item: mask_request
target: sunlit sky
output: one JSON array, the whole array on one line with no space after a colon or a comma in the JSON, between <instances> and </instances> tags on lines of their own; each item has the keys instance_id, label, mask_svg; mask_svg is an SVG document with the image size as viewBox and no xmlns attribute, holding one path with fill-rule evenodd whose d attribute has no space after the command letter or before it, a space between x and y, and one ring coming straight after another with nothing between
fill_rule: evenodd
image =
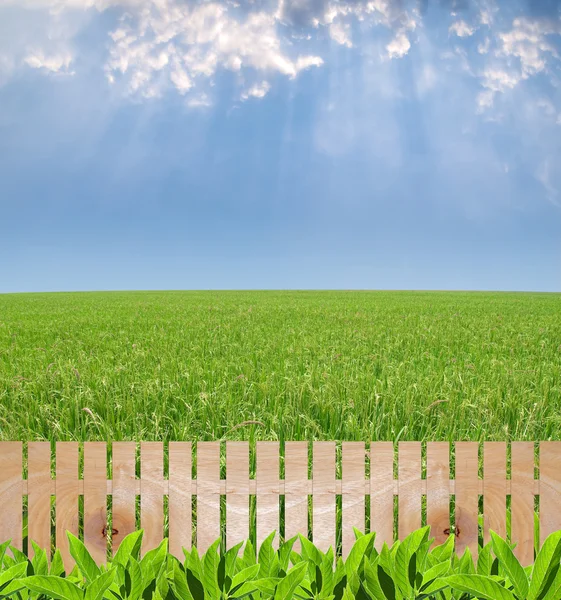
<instances>
[{"instance_id":1,"label":"sunlit sky","mask_svg":"<svg viewBox=\"0 0 561 600\"><path fill-rule=\"evenodd\" d=\"M244 0L223 2L184 0L0 0L0 292L131 289L461 289L561 291L561 2L553 1Z\"/></svg>"}]
</instances>

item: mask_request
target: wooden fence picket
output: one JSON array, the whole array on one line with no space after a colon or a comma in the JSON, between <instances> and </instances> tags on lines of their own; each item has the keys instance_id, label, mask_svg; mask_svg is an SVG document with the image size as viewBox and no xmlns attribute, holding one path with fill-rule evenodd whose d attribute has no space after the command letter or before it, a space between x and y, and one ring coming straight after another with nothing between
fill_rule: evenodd
<instances>
[{"instance_id":1,"label":"wooden fence picket","mask_svg":"<svg viewBox=\"0 0 561 600\"><path fill-rule=\"evenodd\" d=\"M273 541L273 547L278 549L279 536L279 442L256 442L256 449L256 534L257 548L259 548L266 537L276 530L276 535Z\"/></svg>"},{"instance_id":2,"label":"wooden fence picket","mask_svg":"<svg viewBox=\"0 0 561 600\"><path fill-rule=\"evenodd\" d=\"M354 527L364 534L365 530L365 444L361 442L343 442L342 447L342 554L343 558L347 557L355 541Z\"/></svg>"},{"instance_id":3,"label":"wooden fence picket","mask_svg":"<svg viewBox=\"0 0 561 600\"><path fill-rule=\"evenodd\" d=\"M286 442L285 447L285 539L289 539L300 533L307 536L308 529L308 442ZM298 552L302 549L298 540L294 546L294 550Z\"/></svg>"},{"instance_id":4,"label":"wooden fence picket","mask_svg":"<svg viewBox=\"0 0 561 600\"><path fill-rule=\"evenodd\" d=\"M47 558L50 559L51 534L51 446L49 442L29 442L28 447L28 536L30 541L34 541L38 546L47 550ZM34 555L31 544L28 544L29 557Z\"/></svg>"},{"instance_id":5,"label":"wooden fence picket","mask_svg":"<svg viewBox=\"0 0 561 600\"><path fill-rule=\"evenodd\" d=\"M114 442L112 446L112 529L111 536L113 553L116 553L124 537L136 530L136 444L132 442Z\"/></svg>"},{"instance_id":6,"label":"wooden fence picket","mask_svg":"<svg viewBox=\"0 0 561 600\"><path fill-rule=\"evenodd\" d=\"M107 464L107 450L105 442L85 442L84 448L84 542L89 552L98 564L106 563L107 558L107 478L106 474Z\"/></svg>"},{"instance_id":7,"label":"wooden fence picket","mask_svg":"<svg viewBox=\"0 0 561 600\"><path fill-rule=\"evenodd\" d=\"M518 541L514 553L523 566L528 566L534 561L534 444L530 442L513 442L511 448L511 541Z\"/></svg>"},{"instance_id":8,"label":"wooden fence picket","mask_svg":"<svg viewBox=\"0 0 561 600\"><path fill-rule=\"evenodd\" d=\"M230 548L241 542L245 542L248 538L250 533L249 520L249 442L227 441L226 446L226 546ZM244 549L240 548L240 554Z\"/></svg>"},{"instance_id":9,"label":"wooden fence picket","mask_svg":"<svg viewBox=\"0 0 561 600\"><path fill-rule=\"evenodd\" d=\"M478 541L479 529L478 522L479 510L478 506L479 494L478 461L478 452L479 444L475 442L456 442L455 447L455 524L454 530L456 542L455 546L456 552L462 555L466 548L470 549L472 557L476 560L478 552Z\"/></svg>"},{"instance_id":10,"label":"wooden fence picket","mask_svg":"<svg viewBox=\"0 0 561 600\"><path fill-rule=\"evenodd\" d=\"M169 548L170 552L183 563L184 557L182 548L190 549L192 544L192 450L190 442L169 442L169 498L168 502L169 520Z\"/></svg>"},{"instance_id":11,"label":"wooden fence picket","mask_svg":"<svg viewBox=\"0 0 561 600\"><path fill-rule=\"evenodd\" d=\"M560 475L561 459L561 442L548 442L540 442L539 457L540 506L540 544L543 544L547 536L552 533L561 529L561 479Z\"/></svg>"},{"instance_id":12,"label":"wooden fence picket","mask_svg":"<svg viewBox=\"0 0 561 600\"><path fill-rule=\"evenodd\" d=\"M505 539L507 534L506 519L506 483L507 449L505 442L485 442L483 448L484 469L483 490L483 544L491 542L490 529Z\"/></svg>"},{"instance_id":13,"label":"wooden fence picket","mask_svg":"<svg viewBox=\"0 0 561 600\"><path fill-rule=\"evenodd\" d=\"M23 510L21 493L23 474L23 446L21 442L0 442L0 505L1 509L0 526L0 538L3 542L11 539L11 543L16 549L22 550L22 520Z\"/></svg>"},{"instance_id":14,"label":"wooden fence picket","mask_svg":"<svg viewBox=\"0 0 561 600\"><path fill-rule=\"evenodd\" d=\"M140 450L141 464L140 495L140 502L141 506L140 515L141 528L144 532L142 543L142 554L159 545L163 538L164 518L163 495L163 486L164 482L163 473L163 444L159 442L142 442Z\"/></svg>"},{"instance_id":15,"label":"wooden fence picket","mask_svg":"<svg viewBox=\"0 0 561 600\"><path fill-rule=\"evenodd\" d=\"M372 442L370 449L370 489L371 507L370 530L376 532L375 541L375 548L380 552L384 543L391 547L394 540L393 520L394 516L394 477L393 473L394 449L392 442Z\"/></svg>"},{"instance_id":16,"label":"wooden fence picket","mask_svg":"<svg viewBox=\"0 0 561 600\"><path fill-rule=\"evenodd\" d=\"M68 531L78 537L79 529L79 480L78 476L79 460L79 444L75 442L57 442L56 447L56 503L55 507L56 521L56 546L60 551L66 572L69 573L75 563L69 552L69 545L66 532Z\"/></svg>"},{"instance_id":17,"label":"wooden fence picket","mask_svg":"<svg viewBox=\"0 0 561 600\"><path fill-rule=\"evenodd\" d=\"M331 546L335 552L336 546L336 448L335 442L313 442L313 499L313 513L312 528L313 542L321 551L326 552Z\"/></svg>"},{"instance_id":18,"label":"wooden fence picket","mask_svg":"<svg viewBox=\"0 0 561 600\"><path fill-rule=\"evenodd\" d=\"M433 545L443 544L448 538L450 534L450 491L449 487L450 475L450 444L446 442L428 442L427 447L427 468L426 472L427 490L426 498L427 506L427 523L431 528L431 536L434 540Z\"/></svg>"},{"instance_id":19,"label":"wooden fence picket","mask_svg":"<svg viewBox=\"0 0 561 600\"><path fill-rule=\"evenodd\" d=\"M220 442L197 442L197 502L196 506L197 524L197 548L200 554L206 551L220 536Z\"/></svg>"},{"instance_id":20,"label":"wooden fence picket","mask_svg":"<svg viewBox=\"0 0 561 600\"><path fill-rule=\"evenodd\" d=\"M398 496L398 535L401 540L409 534L421 527L421 506L422 502L421 485L421 442L400 442L398 446L398 479L399 483Z\"/></svg>"}]
</instances>

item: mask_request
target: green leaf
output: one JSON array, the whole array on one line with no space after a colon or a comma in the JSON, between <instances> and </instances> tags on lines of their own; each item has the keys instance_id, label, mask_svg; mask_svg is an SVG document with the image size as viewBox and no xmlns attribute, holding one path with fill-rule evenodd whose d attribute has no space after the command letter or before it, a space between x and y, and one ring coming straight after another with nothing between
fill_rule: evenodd
<instances>
[{"instance_id":1,"label":"green leaf","mask_svg":"<svg viewBox=\"0 0 561 600\"><path fill-rule=\"evenodd\" d=\"M27 563L18 563L13 566L2 572L0 572L0 588L2 594L5 595L3 588L14 580L19 579L25 576L27 571Z\"/></svg>"},{"instance_id":2,"label":"green leaf","mask_svg":"<svg viewBox=\"0 0 561 600\"><path fill-rule=\"evenodd\" d=\"M48 575L48 562L46 550L42 548L37 544L33 541L31 541L31 545L33 549L33 557L31 560L33 567L33 575Z\"/></svg>"},{"instance_id":3,"label":"green leaf","mask_svg":"<svg viewBox=\"0 0 561 600\"><path fill-rule=\"evenodd\" d=\"M50 576L33 576L22 579L21 581L26 587L34 592L46 595L47 597L59 600L83 600L84 596L83 591L75 584L66 579L49 575Z\"/></svg>"},{"instance_id":4,"label":"green leaf","mask_svg":"<svg viewBox=\"0 0 561 600\"><path fill-rule=\"evenodd\" d=\"M264 593L268 596L273 596L280 579L276 577L267 577L263 578L257 579L252 582L258 590Z\"/></svg>"},{"instance_id":5,"label":"green leaf","mask_svg":"<svg viewBox=\"0 0 561 600\"><path fill-rule=\"evenodd\" d=\"M255 565L246 568L237 573L233 578L230 590L230 595L234 594L239 587L244 583L255 579L259 573L260 567L257 563Z\"/></svg>"},{"instance_id":6,"label":"green leaf","mask_svg":"<svg viewBox=\"0 0 561 600\"><path fill-rule=\"evenodd\" d=\"M509 545L494 532L490 530L492 548L507 576L514 588L515 593L519 599L524 600L528 594L529 586L529 582L522 566L515 556Z\"/></svg>"},{"instance_id":7,"label":"green leaf","mask_svg":"<svg viewBox=\"0 0 561 600\"><path fill-rule=\"evenodd\" d=\"M173 563L173 573L172 584L176 597L180 600L193 600L193 597L187 584L186 574L178 563Z\"/></svg>"},{"instance_id":8,"label":"green leaf","mask_svg":"<svg viewBox=\"0 0 561 600\"><path fill-rule=\"evenodd\" d=\"M200 580L190 568L186 569L186 578L190 593L194 600L204 600L205 595L204 592L204 588Z\"/></svg>"},{"instance_id":9,"label":"green leaf","mask_svg":"<svg viewBox=\"0 0 561 600\"><path fill-rule=\"evenodd\" d=\"M540 595L540 600L559 600L561 597L561 569L559 569L551 582L547 587L543 589Z\"/></svg>"},{"instance_id":10,"label":"green leaf","mask_svg":"<svg viewBox=\"0 0 561 600\"><path fill-rule=\"evenodd\" d=\"M255 549L251 540L247 540L244 549L242 560L243 568L247 568L257 563Z\"/></svg>"},{"instance_id":11,"label":"green leaf","mask_svg":"<svg viewBox=\"0 0 561 600\"><path fill-rule=\"evenodd\" d=\"M273 532L263 541L259 550L259 556L258 561L261 566L260 575L261 578L268 577L276 577L278 574L278 569L279 563L277 555L272 546L272 542L277 532Z\"/></svg>"},{"instance_id":12,"label":"green leaf","mask_svg":"<svg viewBox=\"0 0 561 600\"><path fill-rule=\"evenodd\" d=\"M324 556L324 554L311 542L307 538L300 534L298 537L300 541L302 550L302 558L310 561L317 566L321 566Z\"/></svg>"},{"instance_id":13,"label":"green leaf","mask_svg":"<svg viewBox=\"0 0 561 600\"><path fill-rule=\"evenodd\" d=\"M365 554L370 553L370 550L374 543L375 533L371 531L371 533L361 536L353 545L345 562L345 568L348 576L353 573L359 573L360 567Z\"/></svg>"},{"instance_id":14,"label":"green leaf","mask_svg":"<svg viewBox=\"0 0 561 600\"><path fill-rule=\"evenodd\" d=\"M425 587L427 587L436 579L445 575L449 571L450 567L450 562L442 562L430 568L424 572L422 582L421 591L423 591Z\"/></svg>"},{"instance_id":15,"label":"green leaf","mask_svg":"<svg viewBox=\"0 0 561 600\"><path fill-rule=\"evenodd\" d=\"M303 580L306 574L307 566L303 561L291 569L279 583L275 591L274 600L291 600L296 589Z\"/></svg>"},{"instance_id":16,"label":"green leaf","mask_svg":"<svg viewBox=\"0 0 561 600\"><path fill-rule=\"evenodd\" d=\"M325 555L319 568L320 570L322 582L321 590L322 592L322 597L326 594L332 594L333 590L334 583L333 562L333 555L332 551Z\"/></svg>"},{"instance_id":17,"label":"green leaf","mask_svg":"<svg viewBox=\"0 0 561 600\"><path fill-rule=\"evenodd\" d=\"M470 548L466 547L465 551L459 561L458 569L460 574L471 575L476 574L476 571Z\"/></svg>"},{"instance_id":18,"label":"green leaf","mask_svg":"<svg viewBox=\"0 0 561 600\"><path fill-rule=\"evenodd\" d=\"M67 536L69 543L69 550L71 555L74 559L80 571L85 578L87 582L91 582L97 578L101 572L91 555L83 543L69 531L67 531Z\"/></svg>"},{"instance_id":19,"label":"green leaf","mask_svg":"<svg viewBox=\"0 0 561 600\"><path fill-rule=\"evenodd\" d=\"M220 542L220 540L216 540L207 550L203 558L203 577L202 581L206 597L211 600L219 600L221 591L218 584L218 567L220 559L217 549Z\"/></svg>"},{"instance_id":20,"label":"green leaf","mask_svg":"<svg viewBox=\"0 0 561 600\"><path fill-rule=\"evenodd\" d=\"M387 599L383 591L378 578L377 567L377 560L373 565L368 558L365 558L364 563L364 572L365 586L367 591L374 600L387 600Z\"/></svg>"},{"instance_id":21,"label":"green leaf","mask_svg":"<svg viewBox=\"0 0 561 600\"><path fill-rule=\"evenodd\" d=\"M139 562L131 555L128 562L126 571L129 579L130 584L127 596L128 600L139 600L141 597L145 587L142 571Z\"/></svg>"},{"instance_id":22,"label":"green leaf","mask_svg":"<svg viewBox=\"0 0 561 600\"><path fill-rule=\"evenodd\" d=\"M65 573L64 565L61 554L59 549L57 548L55 551L53 558L51 562L49 573L50 576L60 576Z\"/></svg>"},{"instance_id":23,"label":"green leaf","mask_svg":"<svg viewBox=\"0 0 561 600\"><path fill-rule=\"evenodd\" d=\"M448 561L452 556L454 552L455 539L455 535L450 535L444 543L433 548L430 554L432 558L436 559L440 562Z\"/></svg>"},{"instance_id":24,"label":"green leaf","mask_svg":"<svg viewBox=\"0 0 561 600\"><path fill-rule=\"evenodd\" d=\"M136 560L139 560L141 544L144 531L140 530L127 535L121 542L112 560L112 563L117 563L126 566L130 557L132 557Z\"/></svg>"},{"instance_id":25,"label":"green leaf","mask_svg":"<svg viewBox=\"0 0 561 600\"><path fill-rule=\"evenodd\" d=\"M532 572L531 582L529 587L528 596L528 600L536 600L542 593L545 587L556 575L560 565L561 555L561 531L550 534L546 539L536 558Z\"/></svg>"},{"instance_id":26,"label":"green leaf","mask_svg":"<svg viewBox=\"0 0 561 600\"><path fill-rule=\"evenodd\" d=\"M466 574L464 575L454 575L437 580L439 583L448 585L453 589L470 594L478 598L485 600L516 600L513 593L489 577L475 574Z\"/></svg>"},{"instance_id":27,"label":"green leaf","mask_svg":"<svg viewBox=\"0 0 561 600\"><path fill-rule=\"evenodd\" d=\"M87 586L84 598L84 600L102 600L104 594L111 585L115 577L116 571L117 570L113 569L102 574Z\"/></svg>"}]
</instances>

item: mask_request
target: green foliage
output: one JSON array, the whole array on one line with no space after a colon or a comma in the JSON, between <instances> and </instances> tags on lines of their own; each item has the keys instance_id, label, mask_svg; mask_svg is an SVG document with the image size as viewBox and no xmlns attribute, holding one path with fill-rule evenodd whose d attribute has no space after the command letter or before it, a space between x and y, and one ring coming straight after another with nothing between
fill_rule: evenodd
<instances>
[{"instance_id":1,"label":"green foliage","mask_svg":"<svg viewBox=\"0 0 561 600\"><path fill-rule=\"evenodd\" d=\"M366 600L557 600L561 597L561 532L551 534L545 541L533 566L522 567L509 544L491 531L491 543L479 550L477 565L468 550L459 558L453 551L453 535L441 546L431 547L430 529L425 526L389 548L385 543L379 551L375 547L375 534L357 535L357 539L346 560L336 559L332 549L324 554L302 535L285 542L275 551L273 533L263 541L257 556L250 542L225 550L218 540L200 557L196 548L185 550L183 563L168 552L167 541L140 557L141 532L133 533L123 540L119 552L107 565L97 565L82 542L68 533L71 553L76 563L70 574L64 574L58 553L48 566L46 553L34 544L34 558L29 559L8 544L0 545L0 599L27 600ZM294 549L296 540L300 542L298 551Z\"/></svg>"}]
</instances>

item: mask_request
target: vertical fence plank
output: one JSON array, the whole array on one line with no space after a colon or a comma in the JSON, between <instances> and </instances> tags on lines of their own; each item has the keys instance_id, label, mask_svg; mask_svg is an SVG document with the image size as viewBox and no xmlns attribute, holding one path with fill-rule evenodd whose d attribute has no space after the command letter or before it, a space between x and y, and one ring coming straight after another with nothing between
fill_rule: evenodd
<instances>
[{"instance_id":1,"label":"vertical fence plank","mask_svg":"<svg viewBox=\"0 0 561 600\"><path fill-rule=\"evenodd\" d=\"M35 542L40 547L46 550L49 560L51 552L51 447L49 442L29 442L28 447L28 548L29 557L32 558L34 554L31 541Z\"/></svg>"},{"instance_id":2,"label":"vertical fence plank","mask_svg":"<svg viewBox=\"0 0 561 600\"><path fill-rule=\"evenodd\" d=\"M354 527L364 534L365 530L365 461L366 455L364 442L343 442L342 447L342 555L345 560L355 542Z\"/></svg>"},{"instance_id":3,"label":"vertical fence plank","mask_svg":"<svg viewBox=\"0 0 561 600\"><path fill-rule=\"evenodd\" d=\"M56 547L60 550L66 572L69 573L73 566L74 562L69 552L69 547L66 532L70 531L73 535L78 536L79 524L78 500L79 494L78 468L79 452L79 446L77 442L57 442L56 447Z\"/></svg>"},{"instance_id":4,"label":"vertical fence plank","mask_svg":"<svg viewBox=\"0 0 561 600\"><path fill-rule=\"evenodd\" d=\"M516 543L514 553L523 566L527 566L533 563L534 557L534 444L530 442L513 442L511 446L511 535L510 539L511 543Z\"/></svg>"},{"instance_id":5,"label":"vertical fence plank","mask_svg":"<svg viewBox=\"0 0 561 600\"><path fill-rule=\"evenodd\" d=\"M561 479L560 475L561 463L561 442L556 441L540 442L539 466L540 488L540 507L539 512L540 534L540 545L542 545L548 535L556 531L561 529Z\"/></svg>"},{"instance_id":6,"label":"vertical fence plank","mask_svg":"<svg viewBox=\"0 0 561 600\"><path fill-rule=\"evenodd\" d=\"M461 556L468 546L475 561L478 554L478 521L479 509L478 505L479 493L478 460L478 452L479 444L475 442L456 442L455 447L455 520L456 552Z\"/></svg>"},{"instance_id":7,"label":"vertical fence plank","mask_svg":"<svg viewBox=\"0 0 561 600\"><path fill-rule=\"evenodd\" d=\"M169 498L168 502L169 542L170 553L183 562L184 558L182 548L190 549L192 540L192 490L191 486L192 472L191 442L169 442Z\"/></svg>"},{"instance_id":8,"label":"vertical fence plank","mask_svg":"<svg viewBox=\"0 0 561 600\"><path fill-rule=\"evenodd\" d=\"M434 540L434 545L443 544L448 538L450 534L450 446L448 442L427 442L427 523L431 528L431 536Z\"/></svg>"},{"instance_id":9,"label":"vertical fence plank","mask_svg":"<svg viewBox=\"0 0 561 600\"><path fill-rule=\"evenodd\" d=\"M489 530L491 530L506 539L506 442L484 442L484 466L483 499L484 512L483 527L483 541L485 545L491 541Z\"/></svg>"},{"instance_id":10,"label":"vertical fence plank","mask_svg":"<svg viewBox=\"0 0 561 600\"><path fill-rule=\"evenodd\" d=\"M1 509L0 526L0 540L3 542L11 539L11 543L16 549L22 550L22 528L23 498L22 494L23 464L23 442L0 442L0 505Z\"/></svg>"},{"instance_id":11,"label":"vertical fence plank","mask_svg":"<svg viewBox=\"0 0 561 600\"><path fill-rule=\"evenodd\" d=\"M279 442L256 442L256 488L257 492L256 505L256 531L257 547L259 547L265 538L273 532L277 532L273 542L273 547L278 549L279 533Z\"/></svg>"},{"instance_id":12,"label":"vertical fence plank","mask_svg":"<svg viewBox=\"0 0 561 600\"><path fill-rule=\"evenodd\" d=\"M321 551L325 552L331 547L336 551L336 447L335 442L313 442L313 521L312 526L314 543Z\"/></svg>"},{"instance_id":13,"label":"vertical fence plank","mask_svg":"<svg viewBox=\"0 0 561 600\"><path fill-rule=\"evenodd\" d=\"M220 536L220 442L197 442L197 548L200 554L206 551Z\"/></svg>"},{"instance_id":14,"label":"vertical fence plank","mask_svg":"<svg viewBox=\"0 0 561 600\"><path fill-rule=\"evenodd\" d=\"M370 448L370 487L371 511L370 530L376 532L375 541L376 550L381 551L384 542L391 546L394 540L393 524L394 512L394 479L393 472L394 450L392 442L372 442Z\"/></svg>"},{"instance_id":15,"label":"vertical fence plank","mask_svg":"<svg viewBox=\"0 0 561 600\"><path fill-rule=\"evenodd\" d=\"M308 442L285 442L285 539L290 539L299 533L308 538ZM294 545L294 551L300 552L302 547L299 540Z\"/></svg>"},{"instance_id":16,"label":"vertical fence plank","mask_svg":"<svg viewBox=\"0 0 561 600\"><path fill-rule=\"evenodd\" d=\"M245 542L249 536L249 443L244 441L237 442L233 441L226 441L226 546L230 548L241 542Z\"/></svg>"},{"instance_id":17,"label":"vertical fence plank","mask_svg":"<svg viewBox=\"0 0 561 600\"><path fill-rule=\"evenodd\" d=\"M398 531L399 539L403 539L412 532L421 527L421 442L399 442L398 463L399 497L398 495Z\"/></svg>"},{"instance_id":18,"label":"vertical fence plank","mask_svg":"<svg viewBox=\"0 0 561 600\"><path fill-rule=\"evenodd\" d=\"M125 536L135 531L136 527L136 442L113 442L112 447L112 550L115 554Z\"/></svg>"},{"instance_id":19,"label":"vertical fence plank","mask_svg":"<svg viewBox=\"0 0 561 600\"><path fill-rule=\"evenodd\" d=\"M141 501L141 527L144 531L142 542L142 554L158 546L163 538L164 515L163 506L163 442L141 442L141 477L140 481Z\"/></svg>"},{"instance_id":20,"label":"vertical fence plank","mask_svg":"<svg viewBox=\"0 0 561 600\"><path fill-rule=\"evenodd\" d=\"M107 479L106 475L107 463L107 450L105 442L85 442L84 448L84 543L97 564L105 564L107 560Z\"/></svg>"}]
</instances>

